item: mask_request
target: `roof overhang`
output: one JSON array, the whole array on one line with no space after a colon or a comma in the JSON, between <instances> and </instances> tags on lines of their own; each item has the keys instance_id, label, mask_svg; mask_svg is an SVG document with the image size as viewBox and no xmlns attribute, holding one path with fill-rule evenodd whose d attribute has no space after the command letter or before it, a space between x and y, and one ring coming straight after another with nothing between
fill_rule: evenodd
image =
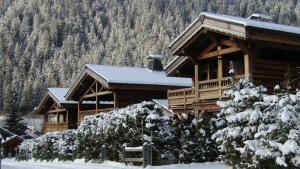
<instances>
[{"instance_id":1,"label":"roof overhang","mask_svg":"<svg viewBox=\"0 0 300 169\"><path fill-rule=\"evenodd\" d=\"M189 59L188 57L181 57L177 56L164 68L167 75L170 76L174 75L175 74L177 69L183 66Z\"/></svg>"},{"instance_id":2,"label":"roof overhang","mask_svg":"<svg viewBox=\"0 0 300 169\"><path fill-rule=\"evenodd\" d=\"M280 43L288 45L292 45L300 47L300 28L272 23L262 22L256 21L249 19L215 14L205 13L201 13L187 29L183 32L169 45L172 55L177 55L184 56L184 48L188 43L190 41L196 38L203 32L210 31L215 32L237 38L245 40L247 39L251 40L255 40L266 41L274 43Z\"/></svg>"},{"instance_id":3,"label":"roof overhang","mask_svg":"<svg viewBox=\"0 0 300 169\"><path fill-rule=\"evenodd\" d=\"M46 93L42 99L37 107L36 106L35 112L38 114L43 114L44 110L49 106L46 106L46 103L50 101L48 100L51 100L60 107L64 107L66 105L73 105L77 103L68 103L60 102L58 98L56 98L56 96L52 93L51 92L48 88Z\"/></svg>"},{"instance_id":4,"label":"roof overhang","mask_svg":"<svg viewBox=\"0 0 300 169\"><path fill-rule=\"evenodd\" d=\"M81 87L82 87L83 83L82 82L87 78L85 77L90 76L101 84L103 87L108 88L109 88L109 84L106 79L98 75L97 73L90 69L86 66L84 68L77 77L70 87L65 96L66 99L69 100L73 100L71 99L77 100L74 97L75 94L77 90Z\"/></svg>"}]
</instances>

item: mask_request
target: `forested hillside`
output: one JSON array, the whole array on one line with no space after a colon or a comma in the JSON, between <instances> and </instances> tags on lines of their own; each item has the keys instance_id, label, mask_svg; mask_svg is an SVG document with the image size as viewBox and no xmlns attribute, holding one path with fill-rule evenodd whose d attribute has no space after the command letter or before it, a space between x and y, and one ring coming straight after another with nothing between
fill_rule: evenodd
<instances>
[{"instance_id":1,"label":"forested hillside","mask_svg":"<svg viewBox=\"0 0 300 169\"><path fill-rule=\"evenodd\" d=\"M143 66L147 64L146 58L147 54L162 54L168 56L167 45L187 27L189 23L203 11L241 16L246 17L255 12L271 15L275 22L293 25L300 25L300 1L296 0L178 0L80 0L0 0L0 112L7 113L14 111L18 111L24 114L31 112L43 95L47 87L65 87L69 85L86 63L91 63L136 66Z\"/></svg>"}]
</instances>

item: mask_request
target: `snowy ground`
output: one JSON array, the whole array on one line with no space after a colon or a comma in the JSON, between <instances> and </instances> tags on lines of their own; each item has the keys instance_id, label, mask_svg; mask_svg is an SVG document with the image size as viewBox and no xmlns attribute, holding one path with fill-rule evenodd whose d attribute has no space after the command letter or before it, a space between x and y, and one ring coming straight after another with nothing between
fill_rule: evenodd
<instances>
[{"instance_id":1,"label":"snowy ground","mask_svg":"<svg viewBox=\"0 0 300 169\"><path fill-rule=\"evenodd\" d=\"M4 159L2 162L2 169L83 169L81 168L88 169L139 169L142 167L130 166L125 166L124 164L115 162L107 161L101 164L93 163L84 163L83 160L78 160L74 162L37 162L33 161L25 162L17 162L12 159ZM148 169L201 169L229 169L224 164L216 163L195 163L191 164L180 164L161 166L152 166L146 168Z\"/></svg>"}]
</instances>

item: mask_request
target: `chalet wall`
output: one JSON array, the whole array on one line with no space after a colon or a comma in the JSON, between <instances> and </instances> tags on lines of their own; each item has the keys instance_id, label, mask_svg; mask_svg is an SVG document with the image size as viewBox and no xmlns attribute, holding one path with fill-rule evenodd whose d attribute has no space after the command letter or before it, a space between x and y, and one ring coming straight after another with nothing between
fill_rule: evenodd
<instances>
[{"instance_id":1,"label":"chalet wall","mask_svg":"<svg viewBox=\"0 0 300 169\"><path fill-rule=\"evenodd\" d=\"M117 107L125 107L132 104L138 103L144 101L150 101L153 99L167 99L167 91L153 91L135 90L118 90L117 92L116 90L117 100Z\"/></svg>"}]
</instances>

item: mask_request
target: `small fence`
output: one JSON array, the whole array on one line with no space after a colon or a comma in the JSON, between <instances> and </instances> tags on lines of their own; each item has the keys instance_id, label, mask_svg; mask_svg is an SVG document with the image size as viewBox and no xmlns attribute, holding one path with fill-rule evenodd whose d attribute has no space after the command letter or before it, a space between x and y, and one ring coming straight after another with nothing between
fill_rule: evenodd
<instances>
[{"instance_id":1,"label":"small fence","mask_svg":"<svg viewBox=\"0 0 300 169\"><path fill-rule=\"evenodd\" d=\"M143 163L143 167L146 167L148 165L152 165L152 149L151 145L145 144L143 146L135 147L127 147L126 143L123 147L123 161L127 166L127 163L131 162L134 163ZM130 154L135 154L133 155L139 154L143 156L141 157L126 157Z\"/></svg>"}]
</instances>

